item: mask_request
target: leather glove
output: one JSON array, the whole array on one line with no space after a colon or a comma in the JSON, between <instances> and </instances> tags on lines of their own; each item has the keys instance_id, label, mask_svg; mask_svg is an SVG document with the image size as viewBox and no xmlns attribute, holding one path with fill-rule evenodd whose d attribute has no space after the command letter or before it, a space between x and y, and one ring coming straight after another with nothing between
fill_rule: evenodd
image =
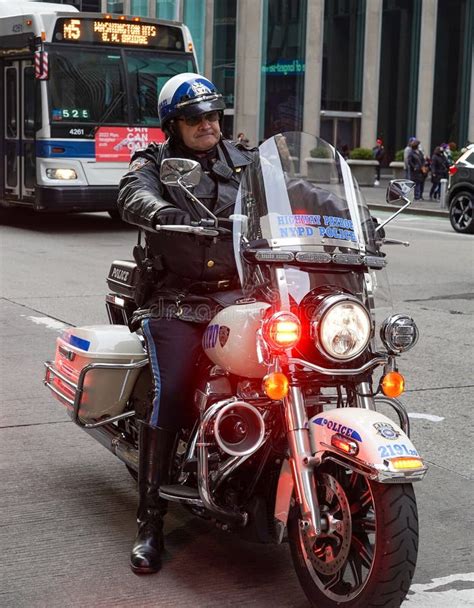
<instances>
[{"instance_id":1,"label":"leather glove","mask_svg":"<svg viewBox=\"0 0 474 608\"><path fill-rule=\"evenodd\" d=\"M191 225L191 218L190 214L178 208L174 207L168 207L158 212L155 217L156 223L160 225Z\"/></svg>"}]
</instances>

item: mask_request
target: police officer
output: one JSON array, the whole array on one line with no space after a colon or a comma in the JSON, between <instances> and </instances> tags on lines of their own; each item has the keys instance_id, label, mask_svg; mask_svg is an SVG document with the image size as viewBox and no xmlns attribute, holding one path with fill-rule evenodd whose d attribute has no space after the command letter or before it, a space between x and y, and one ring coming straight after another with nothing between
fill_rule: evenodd
<instances>
[{"instance_id":1,"label":"police officer","mask_svg":"<svg viewBox=\"0 0 474 608\"><path fill-rule=\"evenodd\" d=\"M152 144L145 150L137 152L132 158L129 170L120 183L118 206L122 219L145 229L146 259L150 261L154 282L141 287L142 296L140 322L147 349L154 382L152 407L140 424L139 437L139 504L137 514L138 529L131 555L131 569L138 574L157 572L161 567L161 554L163 547L163 517L166 512L166 503L158 494L160 485L166 483L178 431L183 425L186 404L192 399L192 380L195 362L200 351L203 332L214 312L216 300L238 286L231 236L216 239L166 231L152 232L156 225L188 225L208 216L178 188L165 186L160 181L160 164L163 159L173 157L193 159L199 162L203 170L203 177L193 193L220 221L232 214L242 171L254 160L256 152L243 145L223 139L220 128L225 102L213 83L198 74L184 73L173 77L165 83L158 100L158 110L162 129L168 137L164 144Z\"/></svg>"}]
</instances>

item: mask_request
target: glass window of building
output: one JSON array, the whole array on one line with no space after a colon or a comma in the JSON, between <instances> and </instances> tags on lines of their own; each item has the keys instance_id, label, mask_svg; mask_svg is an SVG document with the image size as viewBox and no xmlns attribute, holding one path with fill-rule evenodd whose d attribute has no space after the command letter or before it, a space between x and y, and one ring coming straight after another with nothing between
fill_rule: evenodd
<instances>
[{"instance_id":1,"label":"glass window of building","mask_svg":"<svg viewBox=\"0 0 474 608\"><path fill-rule=\"evenodd\" d=\"M80 10L86 12L100 12L102 11L101 6L101 0L81 0L81 5ZM70 1L65 3L70 4Z\"/></svg>"},{"instance_id":2,"label":"glass window of building","mask_svg":"<svg viewBox=\"0 0 474 608\"><path fill-rule=\"evenodd\" d=\"M205 0L185 0L183 10L183 21L189 28L192 36L199 67L199 70L203 71L204 61L205 24Z\"/></svg>"},{"instance_id":3,"label":"glass window of building","mask_svg":"<svg viewBox=\"0 0 474 608\"><path fill-rule=\"evenodd\" d=\"M377 135L383 138L387 157L385 161L390 162L395 156L396 151L405 147L409 138L415 135L418 81L419 49L421 14L421 2L417 0L384 0L382 20L382 49L380 61L380 72Z\"/></svg>"},{"instance_id":4,"label":"glass window of building","mask_svg":"<svg viewBox=\"0 0 474 608\"><path fill-rule=\"evenodd\" d=\"M474 5L471 0L450 0L450 2L438 2L438 6L435 67L431 143L433 148L441 143L455 142L460 148L467 142L469 121L469 97L471 86L472 62L472 54L474 35Z\"/></svg>"},{"instance_id":5,"label":"glass window of building","mask_svg":"<svg viewBox=\"0 0 474 608\"><path fill-rule=\"evenodd\" d=\"M306 40L306 22L307 4L306 0L295 2L291 0L264 0L263 13L264 30L262 40L262 58L260 139L265 139L279 132L302 130L303 114L304 80Z\"/></svg>"},{"instance_id":6,"label":"glass window of building","mask_svg":"<svg viewBox=\"0 0 474 608\"><path fill-rule=\"evenodd\" d=\"M156 0L156 17L163 19L176 20L178 17L178 0Z\"/></svg>"},{"instance_id":7,"label":"glass window of building","mask_svg":"<svg viewBox=\"0 0 474 608\"><path fill-rule=\"evenodd\" d=\"M363 59L365 32L365 16L366 4L365 0L326 0L324 16L324 33L321 110L337 111L360 112L362 104L363 70Z\"/></svg>"},{"instance_id":8,"label":"glass window of building","mask_svg":"<svg viewBox=\"0 0 474 608\"><path fill-rule=\"evenodd\" d=\"M227 111L224 116L223 128L223 132L226 137L233 137L233 110L235 102L235 74L236 52L236 26L237 4L237 0L215 0L214 5L213 48L213 62L212 79L217 88L223 95L227 107Z\"/></svg>"},{"instance_id":9,"label":"glass window of building","mask_svg":"<svg viewBox=\"0 0 474 608\"><path fill-rule=\"evenodd\" d=\"M365 34L365 18L366 4L365 0L326 0L324 14L324 30L322 76L320 136L340 149L352 149L360 144L360 121L362 106L363 72L363 61Z\"/></svg>"},{"instance_id":10,"label":"glass window of building","mask_svg":"<svg viewBox=\"0 0 474 608\"><path fill-rule=\"evenodd\" d=\"M148 0L131 0L130 7L130 11L132 15L143 16L147 16L148 14Z\"/></svg>"},{"instance_id":11,"label":"glass window of building","mask_svg":"<svg viewBox=\"0 0 474 608\"><path fill-rule=\"evenodd\" d=\"M111 13L122 14L124 13L124 9L123 0L107 0L106 7L107 12Z\"/></svg>"}]
</instances>

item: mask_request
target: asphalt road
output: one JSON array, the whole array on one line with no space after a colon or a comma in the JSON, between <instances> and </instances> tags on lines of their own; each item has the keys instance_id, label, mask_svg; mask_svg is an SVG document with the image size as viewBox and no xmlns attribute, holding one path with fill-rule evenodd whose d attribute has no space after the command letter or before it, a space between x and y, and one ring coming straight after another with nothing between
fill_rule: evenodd
<instances>
[{"instance_id":1,"label":"asphalt road","mask_svg":"<svg viewBox=\"0 0 474 608\"><path fill-rule=\"evenodd\" d=\"M103 301L106 290L105 278L111 259L129 256L136 237L134 229L111 221L105 214L50 217L20 213L3 215L0 231L0 397L0 466L1 484L0 517L0 606L10 608L195 606L201 608L243 606L304 608L308 605L292 569L287 546L265 546L246 543L190 516L178 506L172 506L166 522L166 552L164 569L157 576L137 577L128 569L128 556L135 529L136 492L134 484L122 463L70 422L62 408L42 385L43 361L53 356L55 339L63 324L81 325L107 322ZM420 517L420 551L414 583L405 606L415 608L474 607L474 576L472 564L472 405L474 401L474 380L472 375L474 302L474 237L454 234L446 218L406 215L388 228L388 237L411 241L411 247L387 246L395 309L412 315L420 326L419 344L402 358L399 368L406 374L408 389L404 400L412 417L412 440L431 466L427 476L416 488Z\"/></svg>"}]
</instances>

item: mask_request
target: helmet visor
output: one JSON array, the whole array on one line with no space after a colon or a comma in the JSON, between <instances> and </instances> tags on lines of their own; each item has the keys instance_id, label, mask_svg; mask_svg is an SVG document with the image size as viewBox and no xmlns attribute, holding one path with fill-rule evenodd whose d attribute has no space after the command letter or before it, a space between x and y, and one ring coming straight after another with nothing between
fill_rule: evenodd
<instances>
[{"instance_id":1,"label":"helmet visor","mask_svg":"<svg viewBox=\"0 0 474 608\"><path fill-rule=\"evenodd\" d=\"M177 106L173 117L181 117L185 118L195 116L199 116L206 113L216 111L223 111L225 108L225 104L221 96L211 99L203 100L187 104L180 104L181 107Z\"/></svg>"}]
</instances>

